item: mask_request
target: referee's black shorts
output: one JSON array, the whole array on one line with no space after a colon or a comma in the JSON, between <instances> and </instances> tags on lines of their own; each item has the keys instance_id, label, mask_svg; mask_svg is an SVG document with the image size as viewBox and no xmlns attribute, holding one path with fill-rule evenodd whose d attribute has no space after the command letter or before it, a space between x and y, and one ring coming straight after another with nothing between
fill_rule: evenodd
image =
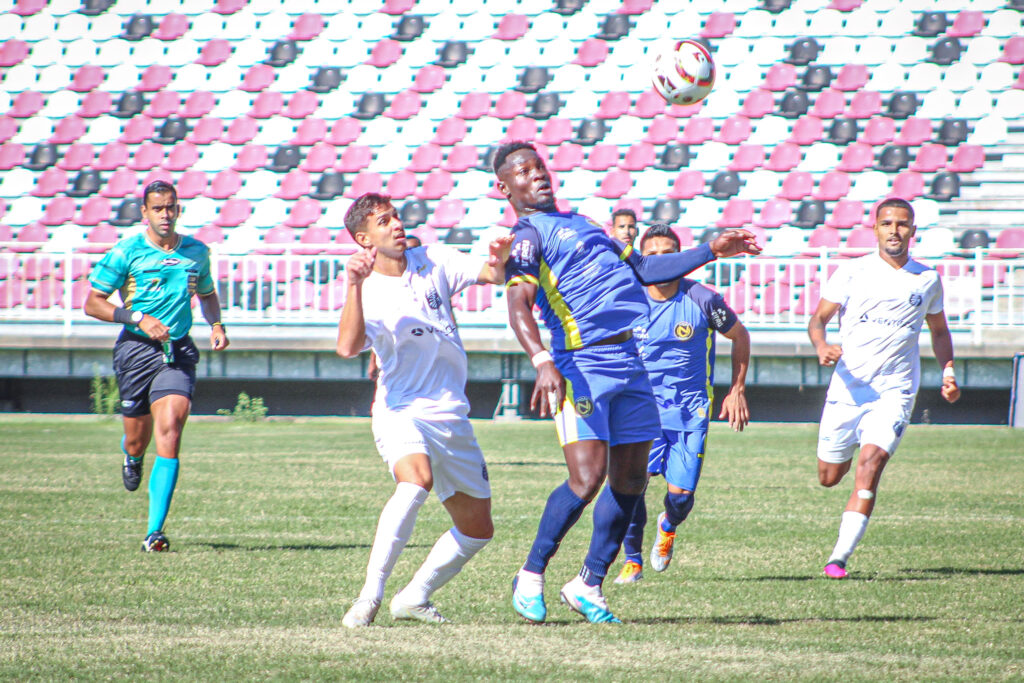
<instances>
[{"instance_id":1,"label":"referee's black shorts","mask_svg":"<svg viewBox=\"0 0 1024 683\"><path fill-rule=\"evenodd\" d=\"M127 417L138 417L150 414L150 405L160 398L171 394L183 395L191 400L194 390L199 352L189 335L172 342L173 360L167 361L163 343L122 330L113 350L113 366L118 384L121 402L121 414Z\"/></svg>"}]
</instances>

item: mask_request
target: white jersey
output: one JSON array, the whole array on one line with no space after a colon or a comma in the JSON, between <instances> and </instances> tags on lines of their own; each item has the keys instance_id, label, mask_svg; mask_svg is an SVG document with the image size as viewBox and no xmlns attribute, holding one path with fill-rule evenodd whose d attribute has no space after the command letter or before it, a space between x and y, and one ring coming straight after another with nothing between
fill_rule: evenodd
<instances>
[{"instance_id":1,"label":"white jersey","mask_svg":"<svg viewBox=\"0 0 1024 683\"><path fill-rule=\"evenodd\" d=\"M876 400L886 392L897 392L905 396L917 395L920 377L919 337L926 315L943 312L943 292L938 272L910 258L902 268L893 268L877 252L842 264L822 289L821 298L840 305L839 318L842 355L836 366L828 389L827 400L858 405Z\"/></svg>"},{"instance_id":2,"label":"white jersey","mask_svg":"<svg viewBox=\"0 0 1024 683\"><path fill-rule=\"evenodd\" d=\"M374 272L363 282L362 297L366 335L363 350L372 347L380 359L381 368L372 412L375 416L382 411L403 412L413 416L439 419L468 416L468 401L465 395L467 376L467 358L452 314L451 297L476 282L486 261L440 245L406 250L407 268L401 276L393 277Z\"/></svg>"}]
</instances>

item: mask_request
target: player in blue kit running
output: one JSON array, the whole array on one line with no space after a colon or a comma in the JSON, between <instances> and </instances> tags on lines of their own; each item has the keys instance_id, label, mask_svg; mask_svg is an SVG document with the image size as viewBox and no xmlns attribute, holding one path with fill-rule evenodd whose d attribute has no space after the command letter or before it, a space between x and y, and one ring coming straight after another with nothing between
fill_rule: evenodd
<instances>
[{"instance_id":1,"label":"player in blue kit running","mask_svg":"<svg viewBox=\"0 0 1024 683\"><path fill-rule=\"evenodd\" d=\"M176 233L175 226L181 210L173 185L158 180L145 187L141 212L147 226L145 231L119 241L93 268L89 278L92 286L84 304L85 313L99 320L124 325L113 350L114 368L118 384L124 425L122 478L126 490L135 491L141 482L143 457L150 442L155 436L157 454L149 476L149 523L142 549L148 553L169 550L169 544L163 530L178 476L181 435L190 412L199 353L189 334L192 324L191 297L197 295L205 319L211 324L211 348L217 352L226 349L229 343L221 318L221 308L210 271L209 248L199 240ZM124 306L117 306L107 299L118 289Z\"/></svg>"},{"instance_id":2,"label":"player in blue kit running","mask_svg":"<svg viewBox=\"0 0 1024 683\"><path fill-rule=\"evenodd\" d=\"M715 332L731 340L732 382L728 395L724 398L719 417L728 420L733 430L742 431L750 419L745 393L745 380L750 354L749 333L720 295L692 280L683 278L647 286L647 295L651 304L649 316L634 329L641 356L651 381L660 411L661 433L652 446L648 464L648 474L664 476L667 486L663 512L658 516L657 539L651 551L651 566L656 571L665 571L672 557L676 527L686 519L694 504L694 496L703 463L713 399L713 380L715 356ZM626 561L615 583L631 583L642 579L642 541L647 518L646 506L642 497L636 506L623 545ZM680 241L668 225L656 224L646 232L639 243L644 256L680 252Z\"/></svg>"},{"instance_id":3,"label":"player in blue kit running","mask_svg":"<svg viewBox=\"0 0 1024 683\"><path fill-rule=\"evenodd\" d=\"M630 247L610 239L598 225L580 214L557 211L548 169L530 143L514 142L500 146L493 157L498 188L517 213L512 252L506 271L510 325L538 372L530 404L542 417L553 413L570 477L549 496L530 554L513 582L513 606L521 616L536 623L546 620L546 607L543 595L544 571L565 534L576 523L588 502L596 496L607 474L608 484L595 503L592 542L580 574L562 588L561 599L592 622L617 622L602 594L601 584L620 546L635 504L645 488L647 458L651 441L661 433L657 406L633 337L633 326L647 314L648 302L641 284L676 279L719 256L759 252L749 231L727 231L710 243L685 252L643 258ZM545 350L533 312L535 302L551 336L552 351Z\"/></svg>"}]
</instances>

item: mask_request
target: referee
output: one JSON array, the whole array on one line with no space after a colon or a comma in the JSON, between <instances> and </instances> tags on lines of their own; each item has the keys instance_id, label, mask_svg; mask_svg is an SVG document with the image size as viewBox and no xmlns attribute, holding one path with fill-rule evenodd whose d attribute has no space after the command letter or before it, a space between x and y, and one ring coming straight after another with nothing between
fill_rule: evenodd
<instances>
[{"instance_id":1,"label":"referee","mask_svg":"<svg viewBox=\"0 0 1024 683\"><path fill-rule=\"evenodd\" d=\"M168 551L169 542L163 530L178 476L181 435L190 412L199 352L188 333L192 326L191 297L197 295L205 319L211 324L211 349L222 352L229 345L211 272L208 247L199 240L176 233L175 225L181 211L175 188L165 181L156 181L145 187L141 211L147 230L119 241L94 267L89 277L92 287L83 306L86 314L99 320L124 325L113 349L113 365L119 388L124 429L121 446L125 456L122 472L125 489L135 491L141 482L144 452L154 436L157 453L149 475L149 527L141 549L146 552ZM117 306L107 299L118 289L124 306Z\"/></svg>"}]
</instances>

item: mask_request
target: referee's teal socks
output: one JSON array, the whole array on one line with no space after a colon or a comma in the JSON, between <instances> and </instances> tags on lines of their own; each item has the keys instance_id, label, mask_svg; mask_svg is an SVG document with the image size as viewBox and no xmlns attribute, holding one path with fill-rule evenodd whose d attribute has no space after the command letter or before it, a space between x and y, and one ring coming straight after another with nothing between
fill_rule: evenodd
<instances>
[{"instance_id":1,"label":"referee's teal socks","mask_svg":"<svg viewBox=\"0 0 1024 683\"><path fill-rule=\"evenodd\" d=\"M179 460L175 458L168 458L157 456L151 469L149 483L149 523L147 536L156 531L162 531L169 510L179 471Z\"/></svg>"}]
</instances>

